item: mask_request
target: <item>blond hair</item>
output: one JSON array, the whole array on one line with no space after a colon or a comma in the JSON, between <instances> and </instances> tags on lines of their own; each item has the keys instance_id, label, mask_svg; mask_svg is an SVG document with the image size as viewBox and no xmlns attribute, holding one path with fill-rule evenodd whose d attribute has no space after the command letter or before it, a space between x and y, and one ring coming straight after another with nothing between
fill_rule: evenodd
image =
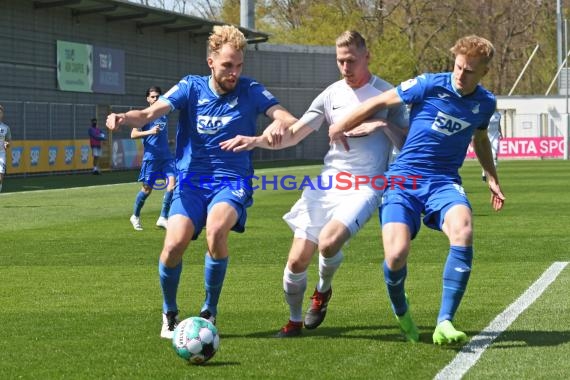
<instances>
[{"instance_id":1,"label":"blond hair","mask_svg":"<svg viewBox=\"0 0 570 380\"><path fill-rule=\"evenodd\" d=\"M486 63L490 62L494 55L495 50L493 44L488 40L482 37L475 35L470 35L461 38L457 40L455 44L450 50L455 56L460 55L464 55L468 57L481 57Z\"/></svg>"},{"instance_id":2,"label":"blond hair","mask_svg":"<svg viewBox=\"0 0 570 380\"><path fill-rule=\"evenodd\" d=\"M336 47L345 47L354 46L359 49L366 49L366 42L364 38L360 33L356 31L349 30L345 31L338 36L336 40Z\"/></svg>"},{"instance_id":3,"label":"blond hair","mask_svg":"<svg viewBox=\"0 0 570 380\"><path fill-rule=\"evenodd\" d=\"M208 50L209 54L216 53L221 49L223 45L228 44L235 49L239 51L243 51L247 43L246 38L240 30L234 26L230 25L225 25L221 26L217 25L213 27L213 31L208 40Z\"/></svg>"}]
</instances>

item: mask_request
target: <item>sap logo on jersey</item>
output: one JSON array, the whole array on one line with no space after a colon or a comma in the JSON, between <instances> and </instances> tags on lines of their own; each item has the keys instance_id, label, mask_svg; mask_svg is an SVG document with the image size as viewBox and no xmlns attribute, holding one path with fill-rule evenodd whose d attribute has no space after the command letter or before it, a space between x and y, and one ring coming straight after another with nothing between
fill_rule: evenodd
<instances>
[{"instance_id":1,"label":"sap logo on jersey","mask_svg":"<svg viewBox=\"0 0 570 380\"><path fill-rule=\"evenodd\" d=\"M462 120L446 114L439 111L432 125L431 129L442 133L446 135L452 135L469 127L471 124Z\"/></svg>"},{"instance_id":2,"label":"sap logo on jersey","mask_svg":"<svg viewBox=\"0 0 570 380\"><path fill-rule=\"evenodd\" d=\"M165 129L167 124L166 122L157 122L153 127L155 126L160 128L158 129L161 131Z\"/></svg>"},{"instance_id":3,"label":"sap logo on jersey","mask_svg":"<svg viewBox=\"0 0 570 380\"><path fill-rule=\"evenodd\" d=\"M231 120L231 116L214 117L208 116L198 116L198 123L197 127L198 133L203 134L215 134L222 128Z\"/></svg>"}]
</instances>

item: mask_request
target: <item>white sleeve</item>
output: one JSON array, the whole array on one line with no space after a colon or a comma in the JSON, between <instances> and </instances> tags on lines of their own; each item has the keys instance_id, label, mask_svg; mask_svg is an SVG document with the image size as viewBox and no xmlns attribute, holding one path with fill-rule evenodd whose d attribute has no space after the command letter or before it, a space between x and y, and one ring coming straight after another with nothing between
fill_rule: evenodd
<instances>
[{"instance_id":1,"label":"white sleeve","mask_svg":"<svg viewBox=\"0 0 570 380\"><path fill-rule=\"evenodd\" d=\"M325 120L325 99L324 92L322 92L314 99L310 106L300 119L301 122L308 126L316 131L318 131L323 124Z\"/></svg>"}]
</instances>

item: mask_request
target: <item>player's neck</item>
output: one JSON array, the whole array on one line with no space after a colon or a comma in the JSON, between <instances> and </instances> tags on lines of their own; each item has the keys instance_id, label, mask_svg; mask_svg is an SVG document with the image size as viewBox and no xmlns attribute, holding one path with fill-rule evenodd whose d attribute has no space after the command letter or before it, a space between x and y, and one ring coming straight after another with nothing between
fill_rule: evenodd
<instances>
[{"instance_id":1,"label":"player's neck","mask_svg":"<svg viewBox=\"0 0 570 380\"><path fill-rule=\"evenodd\" d=\"M464 97L472 94L476 91L477 87L476 85L471 91L467 91L459 89L455 86L454 75L455 74L451 73L451 84L453 89L456 93L462 97Z\"/></svg>"},{"instance_id":2,"label":"player's neck","mask_svg":"<svg viewBox=\"0 0 570 380\"><path fill-rule=\"evenodd\" d=\"M210 76L208 81L208 85L211 91L215 94L219 96L221 96L227 93L227 91L224 91L216 82L213 77L214 76Z\"/></svg>"},{"instance_id":3,"label":"player's neck","mask_svg":"<svg viewBox=\"0 0 570 380\"><path fill-rule=\"evenodd\" d=\"M367 73L360 78L360 80L355 81L351 83L345 80L348 85L353 89L358 89L370 83L372 78L372 74L368 71Z\"/></svg>"}]
</instances>

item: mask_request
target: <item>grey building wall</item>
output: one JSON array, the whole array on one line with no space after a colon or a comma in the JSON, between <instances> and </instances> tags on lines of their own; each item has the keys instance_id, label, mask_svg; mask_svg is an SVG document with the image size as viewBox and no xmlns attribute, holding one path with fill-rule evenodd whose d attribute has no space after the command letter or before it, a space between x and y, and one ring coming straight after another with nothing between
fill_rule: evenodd
<instances>
[{"instance_id":1,"label":"grey building wall","mask_svg":"<svg viewBox=\"0 0 570 380\"><path fill-rule=\"evenodd\" d=\"M209 70L206 64L206 36L192 37L188 32L166 33L158 26L138 30L134 21L108 22L103 14L86 14L75 18L69 9L59 7L42 9L35 9L31 0L0 0L0 103L6 107L5 119L12 129L13 139L85 139L90 118L97 115L101 126L109 109L119 111L146 106L144 93L150 85L159 85L165 91L186 74L208 75ZM314 97L331 83L339 78L335 61L334 48L287 46L275 46L264 43L248 46L243 75L253 77L263 84L296 116L302 115ZM83 43L125 50L125 95L60 91L57 87L56 58L56 40ZM322 158L328 147L327 133L322 131L311 136L299 146L280 151L254 151L254 158L260 160ZM177 118L176 112L170 115L170 135L174 138ZM268 124L269 119L260 116L258 123L259 132ZM124 129L117 137L127 137L130 131ZM332 45L335 36L330 36Z\"/></svg>"}]
</instances>

